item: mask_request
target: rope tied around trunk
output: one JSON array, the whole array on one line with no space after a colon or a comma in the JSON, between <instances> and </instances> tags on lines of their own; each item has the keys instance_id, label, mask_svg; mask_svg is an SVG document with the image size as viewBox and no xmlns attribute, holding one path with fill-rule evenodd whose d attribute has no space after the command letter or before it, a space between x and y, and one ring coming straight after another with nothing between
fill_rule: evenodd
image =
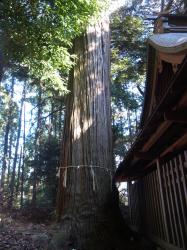
<instances>
[{"instance_id":1,"label":"rope tied around trunk","mask_svg":"<svg viewBox=\"0 0 187 250\"><path fill-rule=\"evenodd\" d=\"M59 167L59 168L58 172L56 176L59 177L60 177L60 173L61 169L65 169L63 177L63 187L67 188L67 171L69 168L73 168L78 170L82 168L90 168L91 173L92 177L93 185L93 191L97 190L96 189L96 180L95 175L94 168L106 170L105 171L110 175L111 187L112 190L112 172L111 170L104 167L99 166L95 165L78 165L72 166L74 165L68 165L70 166L63 167Z\"/></svg>"}]
</instances>

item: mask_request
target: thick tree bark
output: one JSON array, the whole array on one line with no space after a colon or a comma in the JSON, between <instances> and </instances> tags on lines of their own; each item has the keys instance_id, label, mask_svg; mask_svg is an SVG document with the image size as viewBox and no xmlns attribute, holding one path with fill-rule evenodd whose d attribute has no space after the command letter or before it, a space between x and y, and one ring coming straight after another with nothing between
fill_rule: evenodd
<instances>
[{"instance_id":1,"label":"thick tree bark","mask_svg":"<svg viewBox=\"0 0 187 250\"><path fill-rule=\"evenodd\" d=\"M111 225L113 209L115 201L112 205L112 178L113 174L112 157L112 141L111 128L110 105L109 54L109 26L108 21L104 21L92 27L89 27L86 34L75 41L74 46L74 52L77 57L75 66L70 78L70 93L68 97L64 129L64 133L61 162L61 166L58 197L58 213L62 227L60 232L53 240L51 244L51 249L58 249L69 250L73 248L81 250L109 250L115 249L113 243L114 231Z\"/></svg>"},{"instance_id":2,"label":"thick tree bark","mask_svg":"<svg viewBox=\"0 0 187 250\"><path fill-rule=\"evenodd\" d=\"M62 154L61 171L59 186L58 201L58 211L62 224L62 232L64 239L62 243L64 248L62 250L72 246L82 249L93 249L93 238L101 237L99 228L101 219L105 222L105 211L111 191L111 177L113 172L111 159L112 153L110 111L109 69L109 29L108 22L106 21L94 27L88 27L87 34L75 40L74 47L74 52L77 57L75 66L70 78L70 93L68 97L64 131Z\"/></svg>"}]
</instances>

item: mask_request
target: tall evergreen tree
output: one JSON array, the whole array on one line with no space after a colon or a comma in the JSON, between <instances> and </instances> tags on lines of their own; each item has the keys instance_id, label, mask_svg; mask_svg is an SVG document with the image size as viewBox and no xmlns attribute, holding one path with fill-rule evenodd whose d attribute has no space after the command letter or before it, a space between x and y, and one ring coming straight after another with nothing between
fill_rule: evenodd
<instances>
[{"instance_id":1,"label":"tall evergreen tree","mask_svg":"<svg viewBox=\"0 0 187 250\"><path fill-rule=\"evenodd\" d=\"M5 119L6 119L5 131L4 136L4 144L3 157L2 164L1 181L1 189L2 193L4 192L5 176L6 171L8 163L9 153L8 154L9 142L9 136L12 124L13 114L13 99L14 93L15 77L12 77L11 87L10 91L10 95L8 105L8 110L7 115Z\"/></svg>"},{"instance_id":2,"label":"tall evergreen tree","mask_svg":"<svg viewBox=\"0 0 187 250\"><path fill-rule=\"evenodd\" d=\"M21 101L19 115L18 122L18 126L16 142L14 157L13 161L12 170L11 178L10 183L10 194L9 207L12 208L14 200L15 183L16 171L18 156L19 147L20 143L21 130L22 124L22 118L23 106L25 99L25 95L26 87L24 84L23 89Z\"/></svg>"}]
</instances>

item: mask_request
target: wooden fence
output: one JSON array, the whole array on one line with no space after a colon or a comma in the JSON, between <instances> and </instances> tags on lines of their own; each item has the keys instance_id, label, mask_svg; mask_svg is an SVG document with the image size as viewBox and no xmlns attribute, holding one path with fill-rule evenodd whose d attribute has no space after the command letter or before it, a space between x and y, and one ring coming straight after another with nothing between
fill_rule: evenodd
<instances>
[{"instance_id":1,"label":"wooden fence","mask_svg":"<svg viewBox=\"0 0 187 250\"><path fill-rule=\"evenodd\" d=\"M129 183L129 197L130 219L131 226L135 229L143 231L147 235L154 241L165 249L177 250L182 249L187 249L187 150L167 161L161 163L158 159L153 171L134 183Z\"/></svg>"}]
</instances>

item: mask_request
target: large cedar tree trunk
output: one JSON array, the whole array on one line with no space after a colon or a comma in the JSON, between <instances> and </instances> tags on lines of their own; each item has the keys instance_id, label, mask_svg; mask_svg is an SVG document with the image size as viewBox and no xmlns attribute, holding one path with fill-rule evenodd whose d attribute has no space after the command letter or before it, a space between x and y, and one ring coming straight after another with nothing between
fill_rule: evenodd
<instances>
[{"instance_id":1,"label":"large cedar tree trunk","mask_svg":"<svg viewBox=\"0 0 187 250\"><path fill-rule=\"evenodd\" d=\"M74 52L77 57L75 66L71 74L69 88L71 92L68 97L65 120L63 141L59 187L58 198L58 213L61 224L61 232L53 238L51 245L51 249L59 249L68 250L72 249L87 250L109 250L116 249L113 245L114 231L111 225L113 210L115 202L111 203L112 197L112 177L113 173L112 158L112 146L110 106L109 53L109 24L106 20L92 27L89 27L86 34L77 39L74 44Z\"/></svg>"},{"instance_id":2,"label":"large cedar tree trunk","mask_svg":"<svg viewBox=\"0 0 187 250\"><path fill-rule=\"evenodd\" d=\"M71 73L69 86L70 92L67 103L63 141L61 169L58 198L58 211L62 224L63 249L66 249L78 246L81 250L86 249L92 249L91 246L90 238L98 238L98 221L104 218L104 208L107 204L111 189L111 184L112 162L111 158L112 154L110 116L109 64L109 36L108 23L104 22L94 27L89 27L86 34L81 37L76 39L74 45L74 52L77 57L74 69Z\"/></svg>"}]
</instances>

